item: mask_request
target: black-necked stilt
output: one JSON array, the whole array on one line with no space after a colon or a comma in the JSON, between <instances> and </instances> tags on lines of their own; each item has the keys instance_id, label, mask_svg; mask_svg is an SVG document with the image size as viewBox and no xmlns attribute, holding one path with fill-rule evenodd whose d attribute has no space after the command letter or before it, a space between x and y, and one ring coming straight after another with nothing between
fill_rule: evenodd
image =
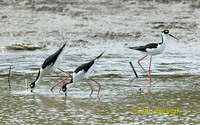
<instances>
[{"instance_id":1,"label":"black-necked stilt","mask_svg":"<svg viewBox=\"0 0 200 125\"><path fill-rule=\"evenodd\" d=\"M35 88L40 82L44 76L53 72L54 72L62 79L55 70L57 67L58 63L61 59L61 57L63 50L66 45L66 42L60 49L46 59L42 65L42 67L40 69L35 81L30 84L31 92L35 89ZM64 72L69 75L68 78L71 77L71 74L68 73L59 68L58 69L63 72Z\"/></svg>"},{"instance_id":2,"label":"black-necked stilt","mask_svg":"<svg viewBox=\"0 0 200 125\"><path fill-rule=\"evenodd\" d=\"M149 77L150 81L150 88L151 86L151 80L150 71L152 56L161 54L164 50L166 46L167 41L167 37L168 35L178 40L178 39L169 33L169 30L164 30L162 33L162 42L160 43L151 43L144 46L132 47L128 47L131 49L137 50L142 52L146 54L144 57L139 60L138 59L138 63L144 71ZM144 59L144 58L148 56L149 54L150 56L150 61L149 68L149 72L145 71L145 70L140 63L140 61Z\"/></svg>"},{"instance_id":3,"label":"black-necked stilt","mask_svg":"<svg viewBox=\"0 0 200 125\"><path fill-rule=\"evenodd\" d=\"M73 73L73 75L71 81L69 83L65 83L62 87L62 91L66 93L65 94L67 97L67 92L71 86L78 82L82 80L86 80L86 81L90 87L91 88L91 92L89 96L91 97L92 93L93 93L93 89L89 82L88 83L88 79L94 80L93 81L97 84L98 84L99 87L97 96L99 97L99 93L100 91L101 85L91 77L91 75L94 70L95 69L97 60L102 56L105 51L103 52L99 55L99 56L87 63L80 65ZM62 81L64 80L60 81L60 84Z\"/></svg>"}]
</instances>

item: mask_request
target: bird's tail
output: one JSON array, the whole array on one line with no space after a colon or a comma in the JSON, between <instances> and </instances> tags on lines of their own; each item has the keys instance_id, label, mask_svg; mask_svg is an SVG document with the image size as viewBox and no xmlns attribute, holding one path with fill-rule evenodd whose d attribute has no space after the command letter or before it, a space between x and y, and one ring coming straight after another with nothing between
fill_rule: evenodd
<instances>
[{"instance_id":1,"label":"bird's tail","mask_svg":"<svg viewBox=\"0 0 200 125\"><path fill-rule=\"evenodd\" d=\"M137 47L127 47L130 49L137 50L139 48Z\"/></svg>"},{"instance_id":2,"label":"bird's tail","mask_svg":"<svg viewBox=\"0 0 200 125\"><path fill-rule=\"evenodd\" d=\"M104 50L100 55L95 58L95 59L99 59L103 54L106 50Z\"/></svg>"},{"instance_id":3,"label":"bird's tail","mask_svg":"<svg viewBox=\"0 0 200 125\"><path fill-rule=\"evenodd\" d=\"M65 43L61 48L63 49L66 45L67 42L65 42Z\"/></svg>"}]
</instances>

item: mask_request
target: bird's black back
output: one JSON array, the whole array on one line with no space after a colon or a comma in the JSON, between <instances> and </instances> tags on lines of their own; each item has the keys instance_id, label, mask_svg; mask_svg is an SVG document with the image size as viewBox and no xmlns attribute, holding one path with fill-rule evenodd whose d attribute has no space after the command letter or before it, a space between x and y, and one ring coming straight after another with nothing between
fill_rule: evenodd
<instances>
[{"instance_id":1,"label":"bird's black back","mask_svg":"<svg viewBox=\"0 0 200 125\"><path fill-rule=\"evenodd\" d=\"M105 52L104 50L101 54L94 59L87 63L81 65L73 72L78 73L80 71L84 70L86 73L94 63L95 60L100 58L103 54Z\"/></svg>"},{"instance_id":2,"label":"bird's black back","mask_svg":"<svg viewBox=\"0 0 200 125\"><path fill-rule=\"evenodd\" d=\"M131 49L142 51L147 52L146 49L158 48L156 47L160 44L156 43L152 43L148 44L144 46L132 47L128 47Z\"/></svg>"},{"instance_id":3,"label":"bird's black back","mask_svg":"<svg viewBox=\"0 0 200 125\"><path fill-rule=\"evenodd\" d=\"M50 56L45 60L42 66L43 69L52 64L53 65L62 51L63 51L64 46L65 48L66 42L60 49Z\"/></svg>"},{"instance_id":4,"label":"bird's black back","mask_svg":"<svg viewBox=\"0 0 200 125\"><path fill-rule=\"evenodd\" d=\"M87 63L81 65L73 72L78 73L80 71L84 70L86 73L88 71L90 67L94 64L95 59L93 59L93 60Z\"/></svg>"}]
</instances>

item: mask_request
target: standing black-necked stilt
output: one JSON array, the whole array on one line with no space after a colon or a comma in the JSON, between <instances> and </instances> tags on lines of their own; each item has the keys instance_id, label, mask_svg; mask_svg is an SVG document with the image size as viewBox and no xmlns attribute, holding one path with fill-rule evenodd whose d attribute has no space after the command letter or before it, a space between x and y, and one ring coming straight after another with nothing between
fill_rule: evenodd
<instances>
[{"instance_id":1,"label":"standing black-necked stilt","mask_svg":"<svg viewBox=\"0 0 200 125\"><path fill-rule=\"evenodd\" d=\"M61 57L63 50L66 45L66 42L60 49L46 59L42 65L42 67L40 69L35 81L30 84L31 92L35 89L35 88L40 82L44 76L53 72L57 74L60 78L61 79L62 79L55 70L57 67L58 63L61 59ZM68 78L71 77L71 74L68 73L59 68L57 68L61 71L69 75ZM64 80L63 83L64 85Z\"/></svg>"},{"instance_id":2,"label":"standing black-necked stilt","mask_svg":"<svg viewBox=\"0 0 200 125\"><path fill-rule=\"evenodd\" d=\"M166 46L167 38L168 35L178 40L178 39L169 33L169 30L164 30L162 33L162 42L160 43L151 43L144 46L132 47L128 47L131 49L137 50L142 52L146 54L144 57L139 60L138 59L138 63L144 71L149 77L150 81L150 88L151 86L151 78L150 71L152 56L161 54L164 50ZM149 70L148 72L146 71L145 70L140 63L140 61L144 59L144 58L148 56L149 55L150 55L150 59Z\"/></svg>"},{"instance_id":3,"label":"standing black-necked stilt","mask_svg":"<svg viewBox=\"0 0 200 125\"><path fill-rule=\"evenodd\" d=\"M90 87L91 88L91 92L89 96L91 97L92 93L93 93L93 89L89 82L88 83L88 79L94 80L93 81L97 84L98 84L99 87L97 96L99 97L99 93L100 91L101 85L91 77L91 75L94 70L95 69L97 60L102 56L105 51L103 52L99 55L99 56L87 63L80 65L73 73L73 74L72 78L70 82L63 85L62 87L62 91L66 93L65 94L67 97L67 92L71 86L78 82L80 82L82 80L86 80L86 81ZM63 80L59 82L60 84Z\"/></svg>"}]
</instances>

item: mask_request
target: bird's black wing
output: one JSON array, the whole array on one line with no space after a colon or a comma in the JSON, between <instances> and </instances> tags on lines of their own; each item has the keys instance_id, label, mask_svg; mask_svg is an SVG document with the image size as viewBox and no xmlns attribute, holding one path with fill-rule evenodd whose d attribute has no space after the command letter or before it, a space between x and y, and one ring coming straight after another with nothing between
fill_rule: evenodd
<instances>
[{"instance_id":1,"label":"bird's black wing","mask_svg":"<svg viewBox=\"0 0 200 125\"><path fill-rule=\"evenodd\" d=\"M53 65L62 51L66 44L66 42L60 49L50 56L45 60L42 66L43 69L50 65Z\"/></svg>"},{"instance_id":2,"label":"bird's black wing","mask_svg":"<svg viewBox=\"0 0 200 125\"><path fill-rule=\"evenodd\" d=\"M145 46L147 50L148 47L148 49L157 48L157 46L160 44L156 43L149 43L151 44L148 44Z\"/></svg>"},{"instance_id":3,"label":"bird's black wing","mask_svg":"<svg viewBox=\"0 0 200 125\"><path fill-rule=\"evenodd\" d=\"M95 59L93 60L88 63L83 64L78 67L74 72L77 73L80 71L84 70L86 73L88 71L90 67L94 64Z\"/></svg>"},{"instance_id":4,"label":"bird's black wing","mask_svg":"<svg viewBox=\"0 0 200 125\"><path fill-rule=\"evenodd\" d=\"M80 71L84 70L86 73L92 65L93 65L95 60L100 58L103 54L105 52L104 50L101 54L94 59L87 63L81 65L73 72L78 73Z\"/></svg>"},{"instance_id":5,"label":"bird's black wing","mask_svg":"<svg viewBox=\"0 0 200 125\"><path fill-rule=\"evenodd\" d=\"M152 43L148 44L144 46L133 47L129 47L127 48L141 51L147 52L146 49L148 49L157 48L158 44L159 43Z\"/></svg>"}]
</instances>

